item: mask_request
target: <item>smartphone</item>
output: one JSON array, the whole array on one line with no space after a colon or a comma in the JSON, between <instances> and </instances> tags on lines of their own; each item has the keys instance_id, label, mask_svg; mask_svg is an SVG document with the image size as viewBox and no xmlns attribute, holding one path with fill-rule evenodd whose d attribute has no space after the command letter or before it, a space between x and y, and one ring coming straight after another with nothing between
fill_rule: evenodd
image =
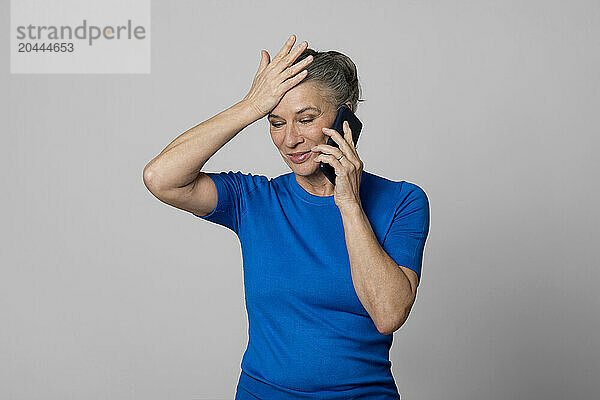
<instances>
[{"instance_id":1,"label":"smartphone","mask_svg":"<svg viewBox=\"0 0 600 400\"><path fill-rule=\"evenodd\" d=\"M332 127L330 128L337 131L343 136L345 135L343 129L343 122L348 121L350 129L351 130L354 144L356 146L359 136L363 126L361 122L347 105L344 102L338 109L336 118ZM320 161L320 168L324 175L335 185L335 181L336 177L334 168L328 163ZM326 144L335 147L340 147L330 136Z\"/></svg>"}]
</instances>

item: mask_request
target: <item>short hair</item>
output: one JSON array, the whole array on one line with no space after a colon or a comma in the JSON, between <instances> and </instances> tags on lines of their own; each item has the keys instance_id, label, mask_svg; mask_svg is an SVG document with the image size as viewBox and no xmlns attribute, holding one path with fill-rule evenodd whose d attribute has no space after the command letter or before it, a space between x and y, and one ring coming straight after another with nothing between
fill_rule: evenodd
<instances>
[{"instance_id":1,"label":"short hair","mask_svg":"<svg viewBox=\"0 0 600 400\"><path fill-rule=\"evenodd\" d=\"M332 104L335 109L348 101L352 106L352 111L356 112L358 107L358 103L365 100L360 98L362 94L362 90L358 80L357 68L353 61L347 56L337 51L330 51L322 52L307 48L296 59L293 64L300 62L309 55L313 55L313 60L305 68L307 71L307 76L299 83L310 82L314 82L321 89L325 92L326 101Z\"/></svg>"}]
</instances>

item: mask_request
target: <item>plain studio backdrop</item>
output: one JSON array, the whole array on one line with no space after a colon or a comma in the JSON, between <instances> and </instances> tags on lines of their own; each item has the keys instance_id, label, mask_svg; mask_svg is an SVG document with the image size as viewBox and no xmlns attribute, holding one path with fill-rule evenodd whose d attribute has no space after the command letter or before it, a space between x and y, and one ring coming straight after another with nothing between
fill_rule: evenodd
<instances>
[{"instance_id":1,"label":"plain studio backdrop","mask_svg":"<svg viewBox=\"0 0 600 400\"><path fill-rule=\"evenodd\" d=\"M247 337L240 246L235 233L160 202L143 186L142 168L179 134L241 100L249 90L264 48L274 57L291 33L317 50L339 50L356 62L363 91L357 114L365 125L357 148L367 171L395 180L406 180L420 185L430 198L431 221L418 295L408 320L395 334L391 351L392 371L404 400L600 399L599 191L600 3L593 1L497 1L311 1L293 2L153 1L152 10L151 74L10 74L7 27L1 40L2 204L2 258L0 282L0 398L8 400L67 399L233 399ZM206 163L204 171L243 171L274 177L290 171L272 143L265 118L246 128ZM9 27L9 1L0 5L1 23Z\"/></svg>"}]
</instances>

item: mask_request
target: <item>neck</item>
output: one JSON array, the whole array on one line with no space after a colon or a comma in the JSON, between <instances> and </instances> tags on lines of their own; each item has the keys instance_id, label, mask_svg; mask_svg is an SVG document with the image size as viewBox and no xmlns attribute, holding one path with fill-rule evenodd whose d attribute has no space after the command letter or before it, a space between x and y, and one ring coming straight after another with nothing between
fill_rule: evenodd
<instances>
[{"instance_id":1,"label":"neck","mask_svg":"<svg viewBox=\"0 0 600 400\"><path fill-rule=\"evenodd\" d=\"M334 195L334 186L320 170L318 170L313 174L305 176L295 174L295 178L298 184L305 190L309 193L314 195L323 197L328 196Z\"/></svg>"}]
</instances>

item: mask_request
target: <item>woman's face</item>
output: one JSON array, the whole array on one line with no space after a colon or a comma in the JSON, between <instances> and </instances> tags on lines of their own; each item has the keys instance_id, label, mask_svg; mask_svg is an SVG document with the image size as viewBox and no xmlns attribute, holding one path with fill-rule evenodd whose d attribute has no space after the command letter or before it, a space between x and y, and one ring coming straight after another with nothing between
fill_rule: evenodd
<instances>
[{"instance_id":1,"label":"woman's face","mask_svg":"<svg viewBox=\"0 0 600 400\"><path fill-rule=\"evenodd\" d=\"M270 131L273 142L281 154L284 160L296 174L305 176L320 172L318 163L312 160L319 154L310 151L313 146L326 143L329 137L322 132L323 127L330 128L334 123L337 110L322 98L316 85L312 82L303 82L288 90L277 105L268 116ZM309 152L302 157L292 157L292 153L304 153Z\"/></svg>"}]
</instances>

